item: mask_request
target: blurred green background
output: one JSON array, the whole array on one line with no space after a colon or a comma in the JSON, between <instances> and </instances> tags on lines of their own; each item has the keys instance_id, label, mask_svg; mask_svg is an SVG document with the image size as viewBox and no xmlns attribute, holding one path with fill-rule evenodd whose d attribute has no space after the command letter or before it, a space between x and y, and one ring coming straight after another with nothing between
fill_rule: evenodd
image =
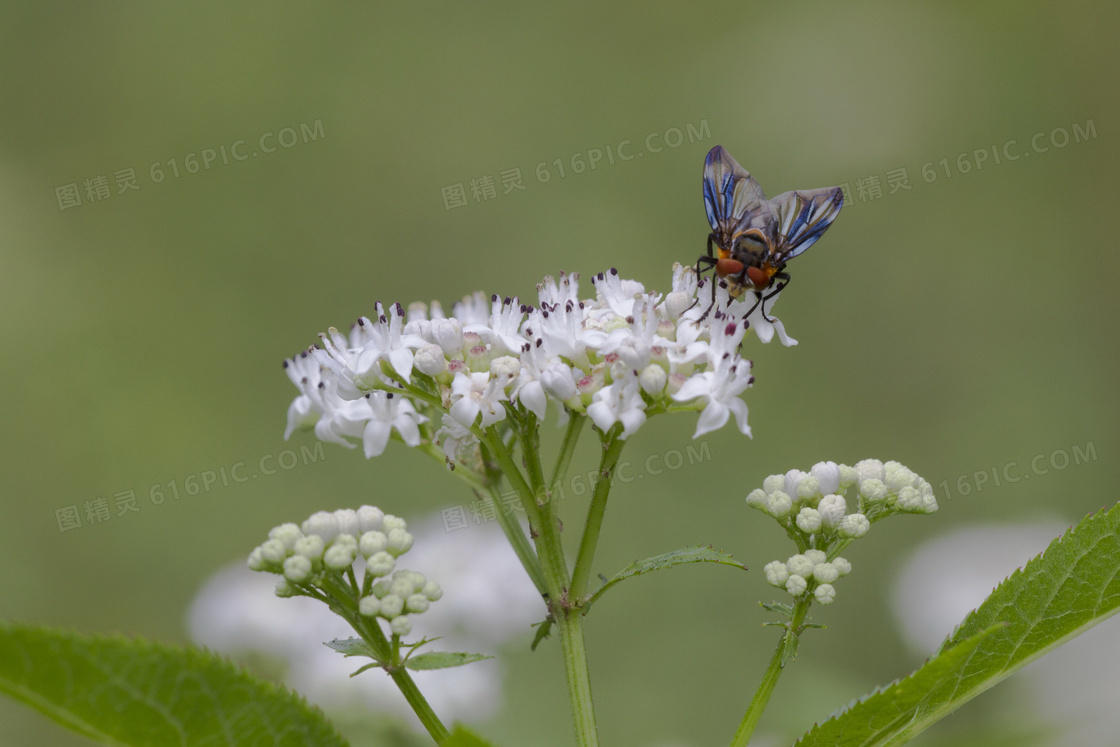
<instances>
[{"instance_id":1,"label":"blurred green background","mask_svg":"<svg viewBox=\"0 0 1120 747\"><path fill-rule=\"evenodd\" d=\"M610 573L636 558L703 541L732 552L754 569L789 552L785 539L741 501L767 474L826 460L899 459L935 484L942 510L934 517L893 519L848 553L858 572L840 585L839 603L814 614L830 630L808 636L761 727L784 740L875 685L902 675L922 659L904 647L885 601L900 552L957 524L1059 515L1070 522L1116 499L1118 429L1115 223L1120 7L1113 3L776 3L459 5L5 3L0 35L0 331L8 363L0 369L7 437L0 455L6 510L0 529L0 617L184 641L184 609L206 577L258 544L269 527L323 509L372 502L410 518L471 499L456 479L397 443L377 461L329 444L323 460L153 506L150 487L278 455L292 387L279 364L330 325L344 327L380 300L454 300L477 289L528 298L544 274L608 270L666 290L673 262L694 262L708 233L700 192L703 155L720 143L771 193L847 183L853 197L825 240L789 266L795 280L777 310L799 347L747 343L757 382L748 395L753 441L729 427L704 439L713 459L616 488L595 571ZM728 740L775 643L756 600L773 598L760 574L692 566L625 584L598 606L586 630L604 745L717 744ZM557 645L529 655L527 636L508 650L508 698L501 716L477 727L502 745L567 745L567 716L544 702L563 695ZM690 445L694 416L654 419L626 447L632 462ZM0 700L8 744L80 743L21 707ZM1024 474L1032 457L1091 448L1097 458L996 488L991 468ZM1012 682L962 709L955 722L980 728L1016 707ZM90 525L82 504L131 489L140 510ZM78 505L83 526L60 532L55 510ZM525 189L505 193L500 173L517 167ZM467 204L449 209L444 189L462 185ZM579 523L584 504L573 498L564 507L569 527ZM578 169L594 148L604 152L595 169ZM588 442L576 469L593 467Z\"/></svg>"}]
</instances>

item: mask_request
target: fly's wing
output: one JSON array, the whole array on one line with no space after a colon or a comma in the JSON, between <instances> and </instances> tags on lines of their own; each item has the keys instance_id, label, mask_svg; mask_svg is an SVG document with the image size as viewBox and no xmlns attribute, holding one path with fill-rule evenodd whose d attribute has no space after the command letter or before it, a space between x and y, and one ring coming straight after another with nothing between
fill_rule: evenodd
<instances>
[{"instance_id":1,"label":"fly's wing","mask_svg":"<svg viewBox=\"0 0 1120 747\"><path fill-rule=\"evenodd\" d=\"M768 202L774 217L776 234L773 255L774 262L783 262L801 254L819 239L838 215L843 205L843 193L840 186L809 191L794 191L783 193Z\"/></svg>"},{"instance_id":2,"label":"fly's wing","mask_svg":"<svg viewBox=\"0 0 1120 747\"><path fill-rule=\"evenodd\" d=\"M727 152L722 146L717 145L708 154L705 160L703 186L705 209L712 231L728 243L749 228L752 216L765 203L765 196L759 184Z\"/></svg>"}]
</instances>

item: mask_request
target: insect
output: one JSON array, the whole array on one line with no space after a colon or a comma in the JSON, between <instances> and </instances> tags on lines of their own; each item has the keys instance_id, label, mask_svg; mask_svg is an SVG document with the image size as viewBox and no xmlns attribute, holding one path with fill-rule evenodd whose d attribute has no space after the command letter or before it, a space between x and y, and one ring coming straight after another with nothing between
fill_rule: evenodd
<instances>
[{"instance_id":1,"label":"insect","mask_svg":"<svg viewBox=\"0 0 1120 747\"><path fill-rule=\"evenodd\" d=\"M748 289L758 297L748 316L761 304L763 316L767 321L765 303L789 284L790 276L784 270L787 261L801 254L819 239L835 219L843 206L843 193L840 187L786 192L768 201L759 183L730 156L722 146L717 145L705 157L703 194L706 213L712 230L707 239L707 254L698 258L696 270L699 276L703 266L714 269L716 277L727 279L731 296L737 299ZM715 304L715 285L713 281L712 303L701 317L705 318Z\"/></svg>"}]
</instances>

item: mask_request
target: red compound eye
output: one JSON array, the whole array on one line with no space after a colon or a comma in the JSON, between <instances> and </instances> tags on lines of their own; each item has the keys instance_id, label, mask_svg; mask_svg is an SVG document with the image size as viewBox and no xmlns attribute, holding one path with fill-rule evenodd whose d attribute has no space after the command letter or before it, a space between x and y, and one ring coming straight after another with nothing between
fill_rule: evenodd
<instances>
[{"instance_id":1,"label":"red compound eye","mask_svg":"<svg viewBox=\"0 0 1120 747\"><path fill-rule=\"evenodd\" d=\"M763 290L769 286L771 278L767 272L761 268L751 266L747 268L747 275L749 279L753 284L757 290Z\"/></svg>"},{"instance_id":2,"label":"red compound eye","mask_svg":"<svg viewBox=\"0 0 1120 747\"><path fill-rule=\"evenodd\" d=\"M717 275L724 277L736 275L742 272L744 265L738 260L727 258L729 259L721 259L717 261L715 267Z\"/></svg>"}]
</instances>

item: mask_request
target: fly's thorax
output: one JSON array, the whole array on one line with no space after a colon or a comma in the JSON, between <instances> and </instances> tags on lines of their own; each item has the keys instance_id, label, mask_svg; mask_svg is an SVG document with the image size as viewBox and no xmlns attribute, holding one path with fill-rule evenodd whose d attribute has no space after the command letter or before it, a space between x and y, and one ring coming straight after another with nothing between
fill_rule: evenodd
<instances>
[{"instance_id":1,"label":"fly's thorax","mask_svg":"<svg viewBox=\"0 0 1120 747\"><path fill-rule=\"evenodd\" d=\"M752 232L743 235L738 238L730 253L731 257L741 262L744 266L760 268L766 263L770 255L770 245L762 237Z\"/></svg>"}]
</instances>

